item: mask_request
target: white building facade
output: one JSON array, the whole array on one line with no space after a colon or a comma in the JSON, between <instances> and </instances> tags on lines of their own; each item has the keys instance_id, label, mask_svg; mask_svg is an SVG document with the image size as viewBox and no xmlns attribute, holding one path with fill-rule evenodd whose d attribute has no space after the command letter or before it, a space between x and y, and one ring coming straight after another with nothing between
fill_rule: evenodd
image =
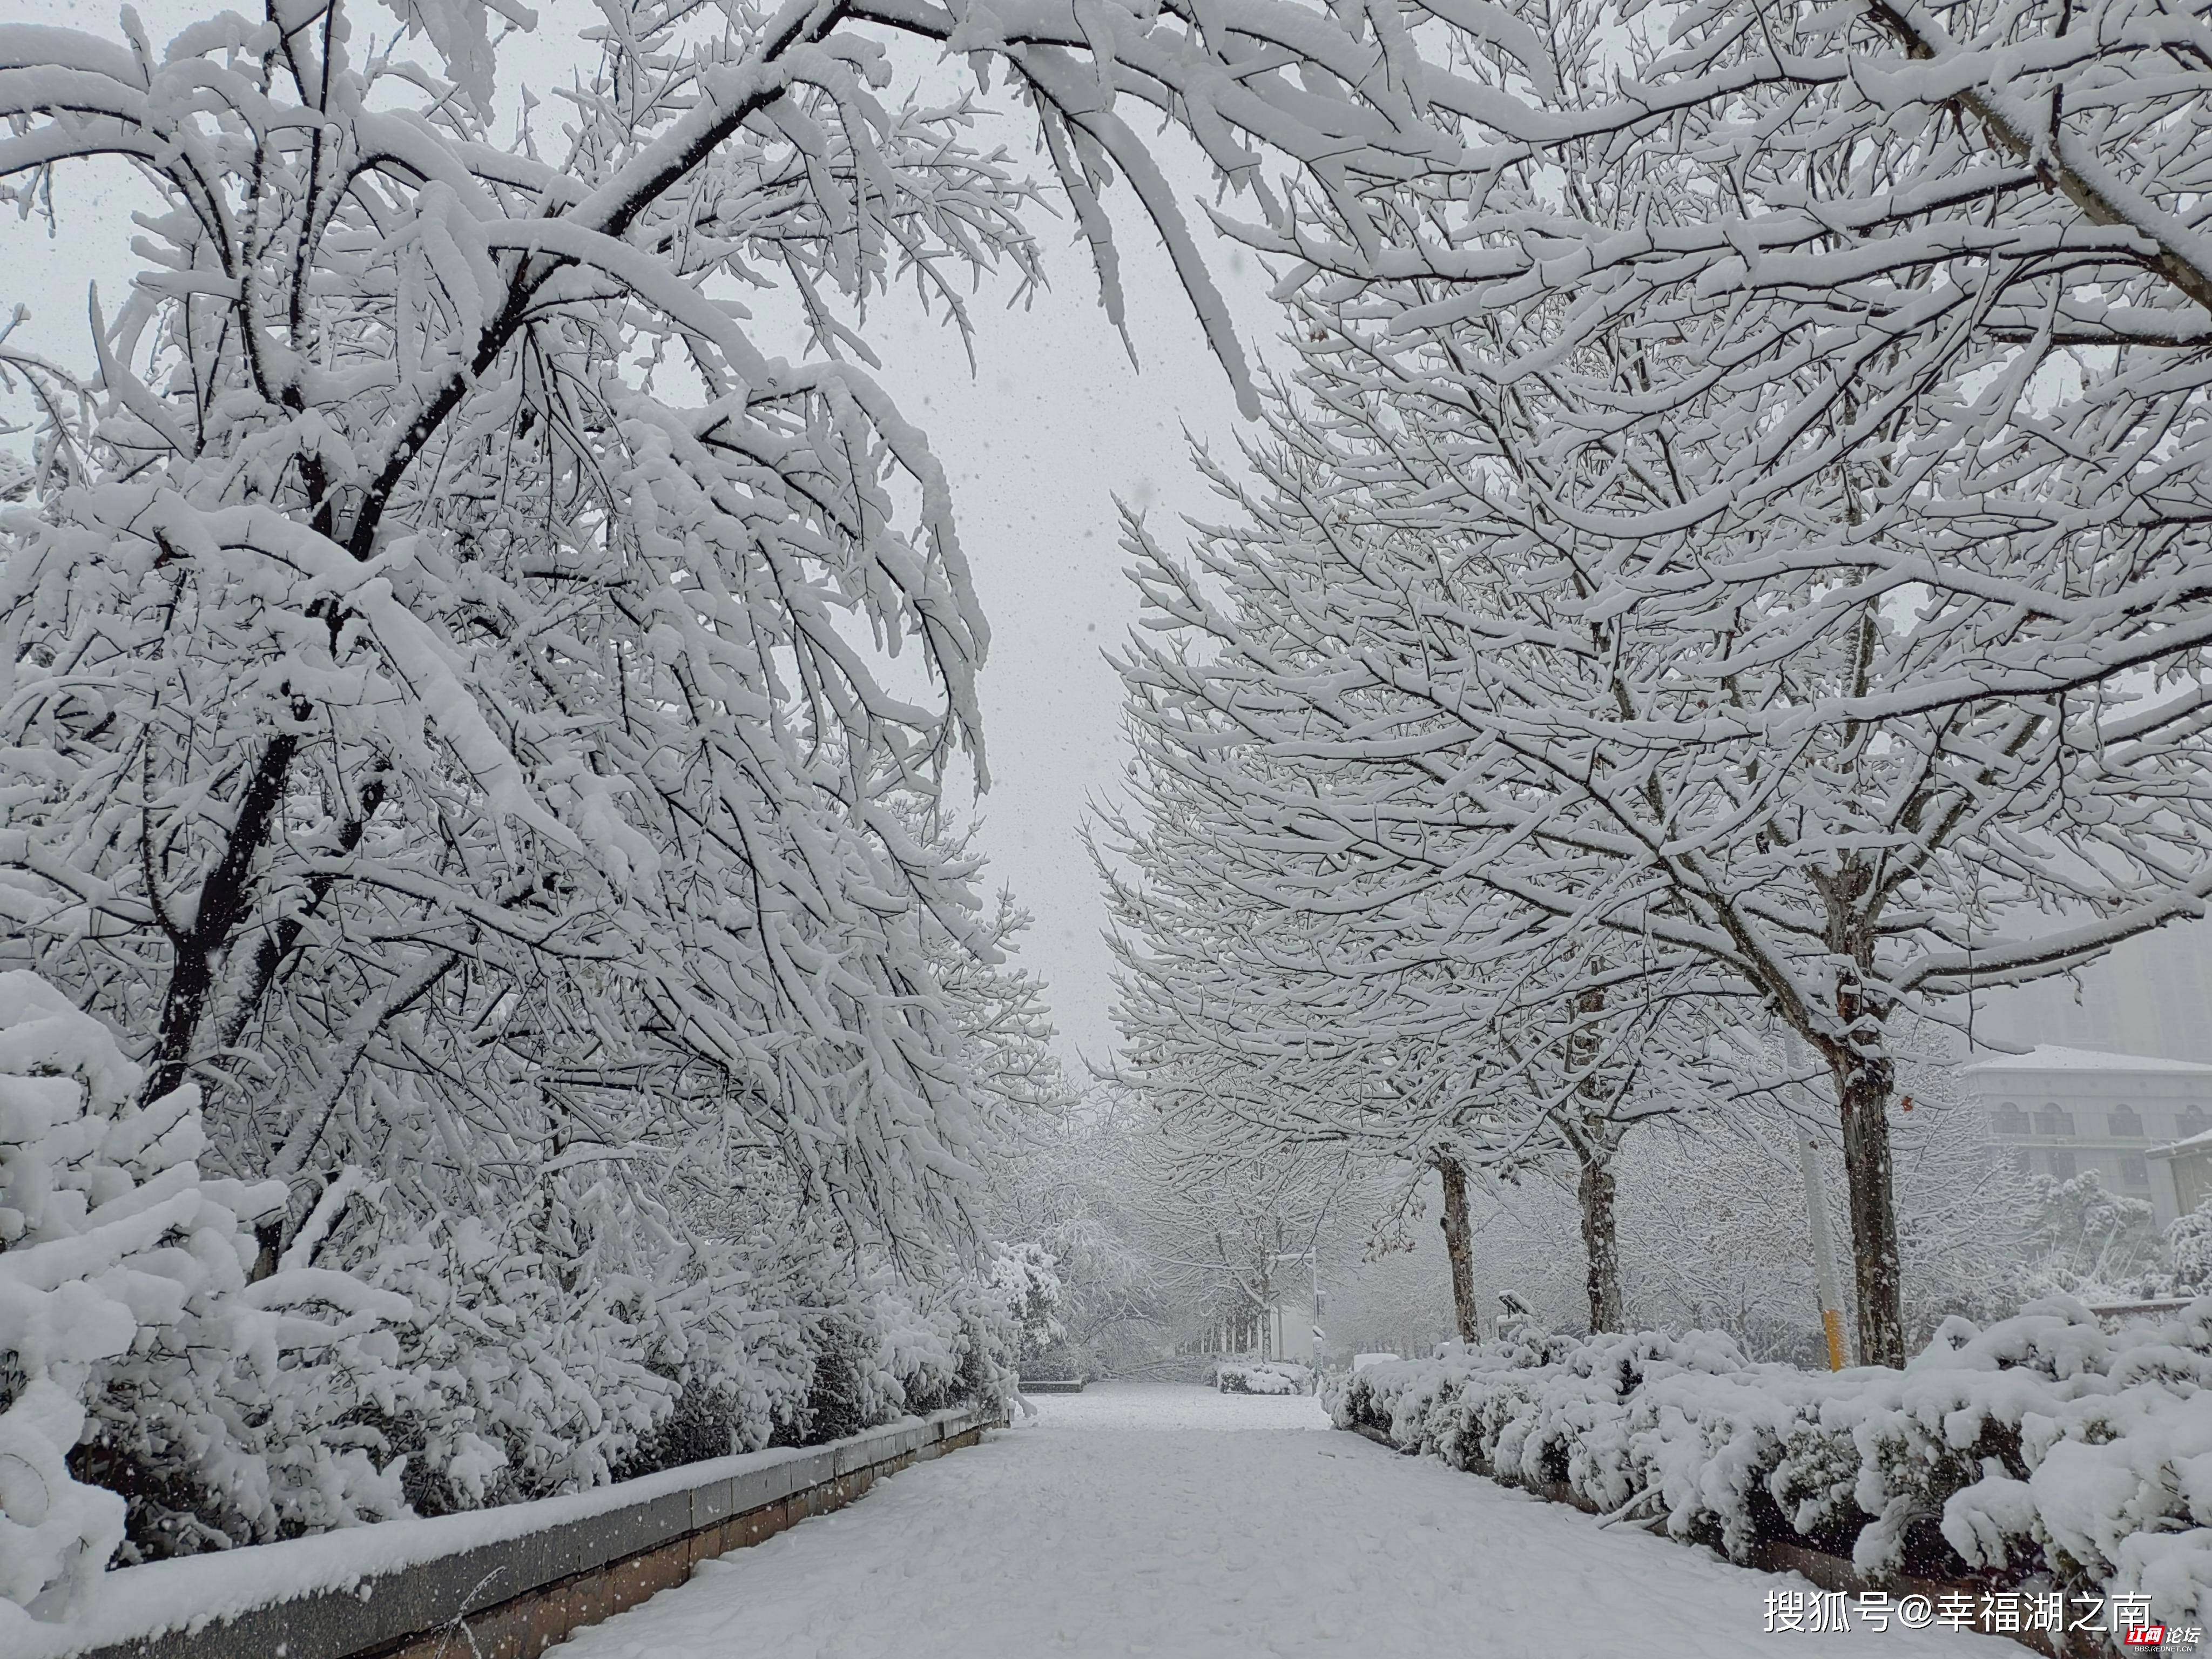
<instances>
[{"instance_id":1,"label":"white building facade","mask_svg":"<svg viewBox=\"0 0 2212 1659\"><path fill-rule=\"evenodd\" d=\"M2179 1212L2188 1213L2212 1199L2212 1132L2152 1152L2154 1188L2170 1189Z\"/></svg>"},{"instance_id":2,"label":"white building facade","mask_svg":"<svg viewBox=\"0 0 2212 1659\"><path fill-rule=\"evenodd\" d=\"M2212 1064L2212 920L2172 924L2124 944L2081 971L2018 988L1975 994L1971 1028L1981 1042L2004 1047L2058 1044L2093 1052L2109 1050Z\"/></svg>"},{"instance_id":3,"label":"white building facade","mask_svg":"<svg viewBox=\"0 0 2212 1659\"><path fill-rule=\"evenodd\" d=\"M2172 1158L2153 1154L2212 1131L2212 1065L2041 1044L2022 1054L1990 1056L1960 1067L1952 1074L1965 1097L1978 1103L1993 1137L2022 1171L2063 1180L2094 1169L2107 1191L2149 1201L2162 1227L2183 1209Z\"/></svg>"}]
</instances>

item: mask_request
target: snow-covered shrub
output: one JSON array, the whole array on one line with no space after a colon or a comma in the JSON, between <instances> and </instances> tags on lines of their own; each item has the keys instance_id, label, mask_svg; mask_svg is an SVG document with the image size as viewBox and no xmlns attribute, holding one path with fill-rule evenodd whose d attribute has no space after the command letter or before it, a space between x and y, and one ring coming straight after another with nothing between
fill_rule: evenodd
<instances>
[{"instance_id":1,"label":"snow-covered shrub","mask_svg":"<svg viewBox=\"0 0 2212 1659\"><path fill-rule=\"evenodd\" d=\"M1217 1360L1211 1368L1210 1380L1219 1393L1288 1396L1312 1392L1313 1372L1304 1365L1285 1361L1255 1361L1225 1358Z\"/></svg>"},{"instance_id":2,"label":"snow-covered shrub","mask_svg":"<svg viewBox=\"0 0 2212 1659\"><path fill-rule=\"evenodd\" d=\"M1031 1242L1017 1246L1000 1244L992 1254L988 1285L993 1295L1018 1331L1018 1358L1025 1364L1060 1344L1067 1333L1060 1315L1065 1294L1054 1255L1041 1244Z\"/></svg>"},{"instance_id":3,"label":"snow-covered shrub","mask_svg":"<svg viewBox=\"0 0 2212 1659\"><path fill-rule=\"evenodd\" d=\"M107 1200L128 1194L137 1182L71 1180L101 1143L131 1080L106 1035L29 975L0 975L0 1632L18 1607L41 1616L63 1616L76 1607L123 1537L125 1506L119 1497L74 1481L64 1462L84 1426L83 1391L93 1364L129 1349L138 1323L117 1269L145 1249L147 1226L92 1218Z\"/></svg>"},{"instance_id":4,"label":"snow-covered shrub","mask_svg":"<svg viewBox=\"0 0 2212 1659\"><path fill-rule=\"evenodd\" d=\"M143 1550L320 1528L401 1512L398 1472L371 1459L343 1423L343 1407L388 1380L398 1350L391 1328L412 1316L405 1298L340 1273L284 1263L253 1284L254 1221L283 1206L283 1187L203 1178L196 1160L204 1146L198 1091L188 1085L141 1104L141 1076L103 1027L33 975L0 974L0 1606L65 1617L126 1539Z\"/></svg>"},{"instance_id":5,"label":"snow-covered shrub","mask_svg":"<svg viewBox=\"0 0 2212 1659\"><path fill-rule=\"evenodd\" d=\"M883 1263L864 1266L797 1223L782 1240L724 1241L689 1230L641 1194L612 1181L554 1179L544 1206L500 1220L469 1216L440 1226L401 1226L364 1192L333 1248L371 1281L404 1291L425 1316L401 1334L410 1408L375 1424L410 1460L409 1495L418 1511L433 1512L551 1495L728 1453L830 1440L919 1411L988 1397L1012 1338L966 1307L957 1285L927 1312L916 1305L913 1287Z\"/></svg>"},{"instance_id":6,"label":"snow-covered shrub","mask_svg":"<svg viewBox=\"0 0 2212 1659\"><path fill-rule=\"evenodd\" d=\"M2013 1307L2050 1295L2075 1296L2088 1300L2121 1300L2163 1294L2167 1285L2167 1250L2154 1224L2154 1210L2147 1201L2106 1191L2097 1171L2087 1170L2062 1182L2040 1176L2027 1177L2026 1200L2020 1218L2021 1255L2009 1288Z\"/></svg>"},{"instance_id":7,"label":"snow-covered shrub","mask_svg":"<svg viewBox=\"0 0 2212 1659\"><path fill-rule=\"evenodd\" d=\"M1903 1462L1899 1450L1921 1448L1918 1462L1937 1469L1977 1462L1967 1480L1942 1496L1941 1534L1969 1565L1995 1570L2040 1565L2060 1584L2152 1596L2154 1618L2202 1626L2212 1616L2212 1298L2166 1320L2136 1323L2112 1336L2078 1304L2054 1297L1982 1333L1966 1327L1945 1333L1889 1390L1895 1401L1861 1413L1853 1431L1886 1473ZM1861 1497L1863 1505L1917 1495L1910 1483L1894 1480Z\"/></svg>"},{"instance_id":8,"label":"snow-covered shrub","mask_svg":"<svg viewBox=\"0 0 2212 1659\"><path fill-rule=\"evenodd\" d=\"M2081 1303L2053 1297L1984 1330L1955 1318L1902 1371L1868 1367L1832 1374L1747 1361L1730 1340L1714 1333L1534 1338L1443 1348L1436 1359L1381 1364L1331 1382L1326 1397L1335 1421L1504 1482L1662 1523L1668 1534L1746 1559L1762 1540L1792 1539L1847 1556L1869 1577L1977 1576L1993 1584L2150 1596L2153 1621L2212 1623L2212 1297L2173 1317L2107 1331Z\"/></svg>"},{"instance_id":9,"label":"snow-covered shrub","mask_svg":"<svg viewBox=\"0 0 2212 1659\"><path fill-rule=\"evenodd\" d=\"M2172 1293L2212 1296L2212 1198L2208 1198L2193 1211L2171 1223L2165 1234Z\"/></svg>"},{"instance_id":10,"label":"snow-covered shrub","mask_svg":"<svg viewBox=\"0 0 2212 1659\"><path fill-rule=\"evenodd\" d=\"M533 1200L507 1212L422 1220L385 1182L349 1169L333 1173L272 1261L254 1228L286 1208L285 1186L204 1177L199 1094L189 1085L140 1104L143 1079L104 1027L33 975L0 974L0 1619L67 1616L107 1564L548 1495L782 1440L809 1443L944 1405L995 1399L1021 1336L1015 1296L984 1273L957 1279L925 1309L907 1279L803 1225L732 1242L690 1228L630 1186L580 1165L542 1175Z\"/></svg>"},{"instance_id":11,"label":"snow-covered shrub","mask_svg":"<svg viewBox=\"0 0 2212 1659\"><path fill-rule=\"evenodd\" d=\"M555 1175L542 1181L540 1200L507 1216L465 1215L428 1224L412 1218L375 1182L360 1185L319 1257L408 1297L421 1316L399 1333L398 1373L382 1395L356 1409L356 1425L382 1456L404 1457L406 1495L416 1512L436 1513L544 1496L766 1443L777 1406L804 1388L807 1334L799 1322L752 1304L730 1252L702 1249L635 1194L611 1182Z\"/></svg>"}]
</instances>

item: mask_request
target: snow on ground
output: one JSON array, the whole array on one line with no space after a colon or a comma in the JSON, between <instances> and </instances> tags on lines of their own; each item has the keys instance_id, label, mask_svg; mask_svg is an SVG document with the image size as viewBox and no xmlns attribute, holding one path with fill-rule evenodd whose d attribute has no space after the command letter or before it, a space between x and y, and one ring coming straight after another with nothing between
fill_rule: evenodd
<instances>
[{"instance_id":1,"label":"snow on ground","mask_svg":"<svg viewBox=\"0 0 2212 1659\"><path fill-rule=\"evenodd\" d=\"M1250 1431L1304 1431L1332 1430L1328 1414L1311 1395L1274 1396L1222 1395L1211 1387L1141 1383L1095 1383L1080 1395L1030 1397L1039 1419L1022 1430L1130 1430L1151 1431L1206 1431L1218 1433Z\"/></svg>"},{"instance_id":2,"label":"snow on ground","mask_svg":"<svg viewBox=\"0 0 2212 1659\"><path fill-rule=\"evenodd\" d=\"M1805 1583L1746 1571L1630 1528L1601 1529L1588 1516L1334 1431L1313 1399L1227 1395L1180 1384L1107 1384L1080 1395L1037 1397L1037 1420L887 1480L855 1504L702 1567L690 1583L575 1638L563 1659L1023 1659L1050 1655L1328 1659L1716 1658L1730 1655L1877 1654L1883 1659L2018 1659L2023 1650L2001 1640L1939 1631L1762 1635L1765 1591Z\"/></svg>"}]
</instances>

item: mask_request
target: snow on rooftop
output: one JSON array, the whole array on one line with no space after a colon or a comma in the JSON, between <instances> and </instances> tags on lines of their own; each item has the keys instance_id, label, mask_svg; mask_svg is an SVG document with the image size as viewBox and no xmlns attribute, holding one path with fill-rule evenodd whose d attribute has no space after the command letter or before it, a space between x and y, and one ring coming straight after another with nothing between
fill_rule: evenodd
<instances>
[{"instance_id":1,"label":"snow on rooftop","mask_svg":"<svg viewBox=\"0 0 2212 1659\"><path fill-rule=\"evenodd\" d=\"M1960 1075L2029 1071L2044 1072L2122 1072L2212 1076L2212 1065L2051 1045L2039 1045L2021 1054L1994 1054L1958 1068Z\"/></svg>"}]
</instances>

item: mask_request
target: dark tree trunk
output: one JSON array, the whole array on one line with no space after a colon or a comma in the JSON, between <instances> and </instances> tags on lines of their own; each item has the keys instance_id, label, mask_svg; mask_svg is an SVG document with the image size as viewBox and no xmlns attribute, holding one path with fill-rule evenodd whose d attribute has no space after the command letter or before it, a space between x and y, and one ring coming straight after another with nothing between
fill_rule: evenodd
<instances>
[{"instance_id":1,"label":"dark tree trunk","mask_svg":"<svg viewBox=\"0 0 2212 1659\"><path fill-rule=\"evenodd\" d=\"M1443 1200L1441 1221L1450 1270L1456 1328L1461 1340L1471 1343L1479 1340L1479 1313L1472 1256L1472 1237L1466 1170L1457 1158L1440 1153L1433 1160L1442 1180Z\"/></svg>"},{"instance_id":2,"label":"dark tree trunk","mask_svg":"<svg viewBox=\"0 0 2212 1659\"><path fill-rule=\"evenodd\" d=\"M1606 1008L1603 989L1586 989L1575 999L1576 1022L1567 1042L1570 1070L1581 1074L1577 1091L1583 1106L1582 1122L1567 1124L1565 1133L1577 1161L1577 1196L1586 1266L1586 1288L1592 1332L1619 1332L1625 1326L1617 1231L1615 1176L1612 1166L1614 1130L1605 1121L1607 1103L1603 1085L1595 1071L1601 1042L1595 1022Z\"/></svg>"},{"instance_id":3,"label":"dark tree trunk","mask_svg":"<svg viewBox=\"0 0 2212 1659\"><path fill-rule=\"evenodd\" d=\"M1591 1141L1577 1145L1578 1175L1577 1192L1586 1261L1586 1285L1592 1332L1619 1332L1625 1328L1626 1317L1620 1273L1615 1208L1616 1188L1610 1147Z\"/></svg>"},{"instance_id":4,"label":"dark tree trunk","mask_svg":"<svg viewBox=\"0 0 2212 1659\"><path fill-rule=\"evenodd\" d=\"M282 732L269 741L246 785L221 858L202 883L190 928L165 926L172 944L173 961L143 1098L150 1103L185 1082L221 957L235 928L252 908L252 865L283 795L298 744L295 735ZM146 856L149 902L161 909L149 848ZM305 718L304 704L296 712Z\"/></svg>"},{"instance_id":5,"label":"dark tree trunk","mask_svg":"<svg viewBox=\"0 0 2212 1659\"><path fill-rule=\"evenodd\" d=\"M1451 1262L1451 1313L1463 1344L1482 1341L1482 1310L1475 1307L1475 1229L1467 1215L1467 1165L1442 1152L1436 1158L1436 1172L1444 1179L1444 1255Z\"/></svg>"},{"instance_id":6,"label":"dark tree trunk","mask_svg":"<svg viewBox=\"0 0 2212 1659\"><path fill-rule=\"evenodd\" d=\"M1887 1113L1894 1076L1887 1061L1859 1059L1838 1083L1855 1266L1860 1363L1902 1368L1906 1358L1901 1293L1901 1261L1894 1207L1893 1163Z\"/></svg>"}]
</instances>

